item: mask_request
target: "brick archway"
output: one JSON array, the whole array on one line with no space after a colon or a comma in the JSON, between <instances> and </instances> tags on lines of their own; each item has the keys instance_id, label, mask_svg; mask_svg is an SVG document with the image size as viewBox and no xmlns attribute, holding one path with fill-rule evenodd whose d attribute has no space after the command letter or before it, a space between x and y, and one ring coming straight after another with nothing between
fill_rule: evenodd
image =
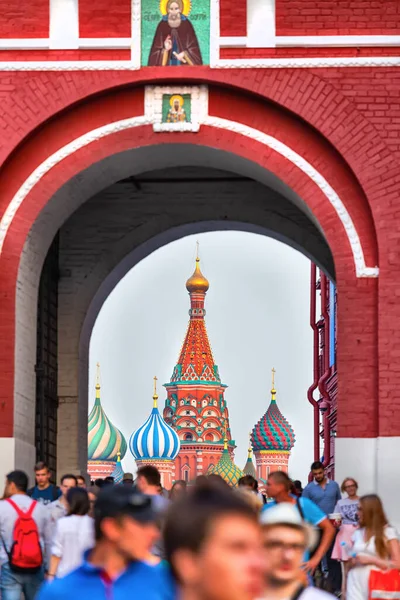
<instances>
[{"instance_id":1,"label":"brick archway","mask_svg":"<svg viewBox=\"0 0 400 600\"><path fill-rule=\"evenodd\" d=\"M272 182L292 201L301 200L301 209L321 232L331 250L334 259L339 295L339 351L338 356L339 378L339 437L374 438L378 433L376 419L376 384L377 358L375 350L377 335L377 278L357 276L355 264L356 252L344 224L348 217L353 223L366 267L373 270L377 263L377 242L370 207L363 191L346 162L326 140L296 117L272 105L266 105L257 98L238 95L228 103L228 91L210 87L210 123L202 127L199 133L175 134L156 134L148 123L138 122L134 128L116 128L104 136L90 137L90 133L108 124L143 116L143 90L121 90L71 109L39 131L18 149L7 165L0 183L0 197L18 204L7 212L2 224L4 241L0 261L0 284L7 318L2 326L2 337L9 342L1 349L0 360L3 366L4 384L1 391L5 404L1 433L4 438L15 436L17 403L25 396L29 397L33 378L32 361L26 365L30 372L21 388L22 371L17 373L16 351L23 340L21 326L18 330L18 282L34 296L41 262L55 232L78 205L57 204L57 193L91 167L135 148L150 148L169 144L216 149L224 155L233 154L268 174ZM341 215L329 200L325 189L288 156L263 141L263 136L268 136L291 150L313 167L343 201L345 214ZM92 188L82 202L95 192L98 185L105 187L116 181L115 165L110 163L101 181L92 180ZM33 246L38 239L29 234L39 220L48 218L48 228L40 232L43 245L39 250ZM57 162L48 158L69 145L72 151ZM35 273L28 272L26 255L35 256L36 251ZM217 118L241 125L230 129L217 126ZM363 406L363 419L354 424L354 408ZM76 140L87 134L89 140L84 146L74 145ZM253 137L244 134L245 127L261 134ZM375 399L367 407L363 401L366 395ZM49 167L45 172L39 170L46 160ZM351 395L354 405L350 406L345 400ZM355 391L355 382L360 382L360 388ZM364 365L370 365L368 374Z\"/></svg>"}]
</instances>

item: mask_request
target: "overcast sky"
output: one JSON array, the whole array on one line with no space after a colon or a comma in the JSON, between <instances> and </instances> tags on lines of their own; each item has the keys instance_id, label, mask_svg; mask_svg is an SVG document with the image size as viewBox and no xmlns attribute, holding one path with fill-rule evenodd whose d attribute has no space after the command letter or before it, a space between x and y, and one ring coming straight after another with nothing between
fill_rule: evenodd
<instances>
[{"instance_id":1,"label":"overcast sky","mask_svg":"<svg viewBox=\"0 0 400 600\"><path fill-rule=\"evenodd\" d=\"M185 335L188 321L189 299L184 283L194 270L197 239L200 243L201 269L211 284L206 297L206 324L215 362L218 366L222 382L228 385L225 396L229 407L232 435L237 444L235 461L242 469L247 458L248 434L270 404L271 368L276 368L277 404L294 429L297 437L289 464L290 476L305 481L312 458L312 409L307 400L306 392L312 380L312 334L309 324L309 297L310 263L304 256L284 244L261 235L239 232L215 232L186 237L157 250L133 268L117 286L104 304L94 327L90 346L89 411L94 403L95 367L98 360L101 366L102 402L109 418L123 433L128 441L132 432L144 422L152 408L153 378L156 374L160 384L169 382ZM136 466L129 450L122 464L126 471L133 471ZM159 405L162 411L166 397L165 389L159 390Z\"/></svg>"}]
</instances>

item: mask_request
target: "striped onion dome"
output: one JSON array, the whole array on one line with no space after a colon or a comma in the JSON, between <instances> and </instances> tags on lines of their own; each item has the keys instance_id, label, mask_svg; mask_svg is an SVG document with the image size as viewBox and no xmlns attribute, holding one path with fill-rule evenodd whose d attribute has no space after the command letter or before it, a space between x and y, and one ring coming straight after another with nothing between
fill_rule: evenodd
<instances>
[{"instance_id":1,"label":"striped onion dome","mask_svg":"<svg viewBox=\"0 0 400 600\"><path fill-rule=\"evenodd\" d=\"M257 475L252 456L252 449L250 446L248 449L248 456L247 461L244 467L243 472L245 475L250 475L256 479L257 479Z\"/></svg>"},{"instance_id":2,"label":"striped onion dome","mask_svg":"<svg viewBox=\"0 0 400 600\"><path fill-rule=\"evenodd\" d=\"M118 453L116 466L114 470L111 474L111 475L114 479L114 483L117 484L121 483L123 479L124 474L121 462L121 457L120 453Z\"/></svg>"},{"instance_id":3,"label":"striped onion dome","mask_svg":"<svg viewBox=\"0 0 400 600\"><path fill-rule=\"evenodd\" d=\"M178 453L180 448L180 441L176 431L166 423L160 414L158 408L158 398L156 390L156 384L157 378L154 378L153 410L144 424L132 433L129 443L130 450L135 459L139 460L148 459L155 459L174 460Z\"/></svg>"},{"instance_id":4,"label":"striped onion dome","mask_svg":"<svg viewBox=\"0 0 400 600\"><path fill-rule=\"evenodd\" d=\"M125 455L127 450L127 443L121 431L112 424L105 413L100 401L100 394L99 371L98 372L96 387L96 396L95 403L88 417L88 459L91 461L109 461L116 462L118 453L120 452L122 459Z\"/></svg>"},{"instance_id":5,"label":"striped onion dome","mask_svg":"<svg viewBox=\"0 0 400 600\"><path fill-rule=\"evenodd\" d=\"M295 436L294 431L289 423L280 411L276 402L276 392L274 384L271 391L271 402L268 409L252 430L251 439L251 443L254 451L289 451L293 448L295 441Z\"/></svg>"},{"instance_id":6,"label":"striped onion dome","mask_svg":"<svg viewBox=\"0 0 400 600\"><path fill-rule=\"evenodd\" d=\"M224 449L222 453L221 457L219 461L215 466L211 466L208 470L207 475L213 474L218 475L227 482L230 486L236 487L240 478L242 477L244 473L241 470L232 460L228 450L228 441L225 437L224 444Z\"/></svg>"}]
</instances>

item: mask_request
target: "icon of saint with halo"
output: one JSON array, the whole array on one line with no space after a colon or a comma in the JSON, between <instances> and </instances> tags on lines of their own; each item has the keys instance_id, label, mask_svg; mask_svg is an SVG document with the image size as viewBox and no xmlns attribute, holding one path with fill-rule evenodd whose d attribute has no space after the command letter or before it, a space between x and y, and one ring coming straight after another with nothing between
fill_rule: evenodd
<instances>
[{"instance_id":1,"label":"icon of saint with halo","mask_svg":"<svg viewBox=\"0 0 400 600\"><path fill-rule=\"evenodd\" d=\"M190 0L161 0L160 5L160 10L163 16L156 30L149 56L148 66L169 66L192 65L202 65L202 58L199 43L194 28L188 18L190 12L191 6Z\"/></svg>"},{"instance_id":2,"label":"icon of saint with halo","mask_svg":"<svg viewBox=\"0 0 400 600\"><path fill-rule=\"evenodd\" d=\"M170 104L171 108L168 112L166 122L169 123L173 123L186 122L187 118L186 113L184 107L184 98L180 95L173 95L170 100Z\"/></svg>"}]
</instances>

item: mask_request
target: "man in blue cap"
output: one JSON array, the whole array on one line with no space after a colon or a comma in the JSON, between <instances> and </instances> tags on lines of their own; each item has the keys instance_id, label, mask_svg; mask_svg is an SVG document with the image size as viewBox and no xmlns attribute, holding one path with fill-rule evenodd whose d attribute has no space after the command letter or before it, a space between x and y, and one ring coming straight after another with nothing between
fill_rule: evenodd
<instances>
[{"instance_id":1,"label":"man in blue cap","mask_svg":"<svg viewBox=\"0 0 400 600\"><path fill-rule=\"evenodd\" d=\"M167 569L152 566L146 563L151 548L160 535L155 513L151 503L151 499L124 486L116 486L103 488L97 500L94 511L96 541L94 548L86 554L83 564L77 569L65 577L44 585L36 600L70 600L105 599L122 600L130 597L145 600L171 600L175 595Z\"/></svg>"}]
</instances>

